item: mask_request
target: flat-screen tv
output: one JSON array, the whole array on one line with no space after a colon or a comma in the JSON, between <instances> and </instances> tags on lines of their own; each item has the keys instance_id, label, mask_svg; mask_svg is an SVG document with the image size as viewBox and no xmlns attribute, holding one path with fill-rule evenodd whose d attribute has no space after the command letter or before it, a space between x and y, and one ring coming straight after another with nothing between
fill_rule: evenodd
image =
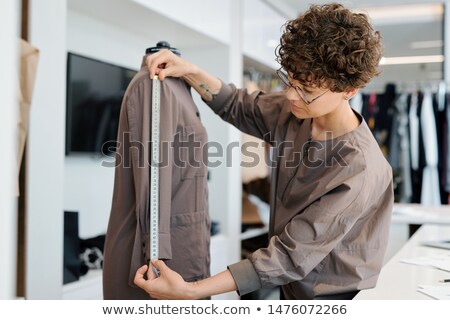
<instances>
[{"instance_id":1,"label":"flat-screen tv","mask_svg":"<svg viewBox=\"0 0 450 320\"><path fill-rule=\"evenodd\" d=\"M68 52L67 69L67 98L66 121L66 155L73 153L94 153L108 155L115 151L115 143L117 136L119 118L121 103L127 86L137 71Z\"/></svg>"}]
</instances>

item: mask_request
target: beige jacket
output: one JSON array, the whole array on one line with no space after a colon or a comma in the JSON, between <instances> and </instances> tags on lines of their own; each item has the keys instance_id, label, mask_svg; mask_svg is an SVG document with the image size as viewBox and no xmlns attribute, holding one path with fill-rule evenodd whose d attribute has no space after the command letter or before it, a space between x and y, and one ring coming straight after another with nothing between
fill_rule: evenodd
<instances>
[{"instance_id":1,"label":"beige jacket","mask_svg":"<svg viewBox=\"0 0 450 320\"><path fill-rule=\"evenodd\" d=\"M192 145L192 141L202 146L207 143L207 134L199 118L198 110L192 99L189 86L180 79L171 78L161 82L161 144L160 151L162 163L160 171L159 258L166 260L168 266L182 275L186 281L195 281L209 276L209 268L210 220L208 212L207 169L206 161L202 161L202 149ZM128 86L122 103L118 134L114 189L110 218L106 236L104 252L103 287L105 299L149 299L148 294L133 285L133 280L136 270L149 260L149 171L152 80L151 82L144 60L141 69Z\"/></svg>"},{"instance_id":2,"label":"beige jacket","mask_svg":"<svg viewBox=\"0 0 450 320\"><path fill-rule=\"evenodd\" d=\"M18 137L17 174L19 175L21 165L28 133L30 112L37 70L39 55L39 50L34 47L23 39L19 39L20 45L20 61L18 75L19 84L18 101ZM17 197L19 194L19 183L17 178L17 188L16 186Z\"/></svg>"},{"instance_id":3,"label":"beige jacket","mask_svg":"<svg viewBox=\"0 0 450 320\"><path fill-rule=\"evenodd\" d=\"M281 285L286 299L317 299L324 296L338 295L374 287L381 269L388 238L393 201L392 170L382 154L365 121L357 114L362 122L358 128L340 137L325 141L312 141L306 153L311 127L311 119L299 120L290 111L290 105L283 93L269 94L258 92L249 95L243 90L237 90L234 86L223 84L220 92L210 104L211 108L221 117L244 132L263 139L276 147L274 159L276 169L272 170L271 210L268 247L257 250L250 258L228 267L238 285L238 294L244 294L258 289Z\"/></svg>"}]
</instances>

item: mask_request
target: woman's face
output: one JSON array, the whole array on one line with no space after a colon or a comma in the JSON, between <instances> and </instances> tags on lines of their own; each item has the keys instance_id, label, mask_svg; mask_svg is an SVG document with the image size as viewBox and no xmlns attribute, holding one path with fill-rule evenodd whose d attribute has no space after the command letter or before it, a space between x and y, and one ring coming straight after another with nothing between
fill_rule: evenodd
<instances>
[{"instance_id":1,"label":"woman's face","mask_svg":"<svg viewBox=\"0 0 450 320\"><path fill-rule=\"evenodd\" d=\"M291 86L286 89L286 97L291 103L291 111L298 119L315 118L323 116L337 110L341 106L349 102L343 98L347 95L344 92L336 93L324 88L320 88L316 86L311 86L307 87L294 80L290 79Z\"/></svg>"}]
</instances>

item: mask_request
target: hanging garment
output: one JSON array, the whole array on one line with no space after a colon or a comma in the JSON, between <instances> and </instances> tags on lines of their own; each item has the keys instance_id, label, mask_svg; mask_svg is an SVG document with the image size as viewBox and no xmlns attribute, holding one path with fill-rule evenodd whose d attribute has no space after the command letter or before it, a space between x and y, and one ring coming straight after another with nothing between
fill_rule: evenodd
<instances>
[{"instance_id":1,"label":"hanging garment","mask_svg":"<svg viewBox=\"0 0 450 320\"><path fill-rule=\"evenodd\" d=\"M398 130L399 126L399 117L397 109L393 114L392 118L390 134L390 139L388 149L387 158L393 170L394 192L395 202L401 202L403 191L403 176L401 158L401 149L400 145L401 141L400 134Z\"/></svg>"},{"instance_id":2,"label":"hanging garment","mask_svg":"<svg viewBox=\"0 0 450 320\"><path fill-rule=\"evenodd\" d=\"M420 92L414 92L408 97L409 113L410 145L411 159L411 168L412 190L412 196L411 203L421 203L421 198L422 186L423 170L425 166L425 155L422 131L421 128L421 121L420 116L422 108L423 94Z\"/></svg>"},{"instance_id":3,"label":"hanging garment","mask_svg":"<svg viewBox=\"0 0 450 320\"><path fill-rule=\"evenodd\" d=\"M377 94L375 93L371 93L368 100L368 111L367 109L368 114L368 118L367 122L370 129L373 130L374 130L375 126L375 118L377 102Z\"/></svg>"},{"instance_id":4,"label":"hanging garment","mask_svg":"<svg viewBox=\"0 0 450 320\"><path fill-rule=\"evenodd\" d=\"M396 89L396 85L392 83L386 84L384 93L380 95L377 99L377 110L375 116L375 121L374 134L379 144L385 155L389 154L389 145L392 120L393 115L396 109L395 103L397 98Z\"/></svg>"},{"instance_id":5,"label":"hanging garment","mask_svg":"<svg viewBox=\"0 0 450 320\"><path fill-rule=\"evenodd\" d=\"M417 170L419 167L419 119L417 110L418 108L418 96L416 92L414 92L411 97L409 117L409 123L411 142L411 165L412 169Z\"/></svg>"},{"instance_id":6,"label":"hanging garment","mask_svg":"<svg viewBox=\"0 0 450 320\"><path fill-rule=\"evenodd\" d=\"M18 115L18 152L17 156L18 174L19 174L21 164L29 126L29 116L37 69L39 54L39 50L35 48L27 42L21 39L20 40L20 58L19 73L19 97L18 106L19 110ZM19 195L18 188L18 183L17 186L17 195Z\"/></svg>"},{"instance_id":7,"label":"hanging garment","mask_svg":"<svg viewBox=\"0 0 450 320\"><path fill-rule=\"evenodd\" d=\"M168 78L161 82L161 112L160 151L162 164L159 169L160 177L159 252L159 259L165 260L168 266L179 273L187 281L196 281L209 276L209 266L210 220L208 212L208 198L206 161L203 157L203 148L207 142L206 131L199 118L198 110L192 99L189 86L183 81L177 78ZM133 280L137 269L149 261L149 172L152 90L152 81L150 80L144 57L141 69L132 80L127 89L122 103L119 124L114 187L112 205L105 243L104 254L103 289L105 299L149 299L149 294L134 285Z\"/></svg>"},{"instance_id":8,"label":"hanging garment","mask_svg":"<svg viewBox=\"0 0 450 320\"><path fill-rule=\"evenodd\" d=\"M404 92L397 100L395 105L396 107L396 112L393 119L392 125L389 157L389 161L394 170L398 170L400 172L401 182L400 180L399 201L402 202L408 203L411 201L412 193L411 167L410 154L410 145L408 127L408 122L407 103L408 95Z\"/></svg>"},{"instance_id":9,"label":"hanging garment","mask_svg":"<svg viewBox=\"0 0 450 320\"><path fill-rule=\"evenodd\" d=\"M421 114L421 127L423 134L425 150L426 164L423 174L421 200L421 204L433 206L433 205L437 206L441 205L440 195L438 165L438 144L436 122L433 107L432 95L429 90L424 93Z\"/></svg>"},{"instance_id":10,"label":"hanging garment","mask_svg":"<svg viewBox=\"0 0 450 320\"><path fill-rule=\"evenodd\" d=\"M446 119L445 126L446 130L445 133L446 133L444 146L445 148L444 153L445 151L446 158L445 156L446 161L445 168L446 175L445 182L445 191L450 194L450 94L448 97L447 95L446 114Z\"/></svg>"},{"instance_id":11,"label":"hanging garment","mask_svg":"<svg viewBox=\"0 0 450 320\"><path fill-rule=\"evenodd\" d=\"M446 156L447 144L447 128L446 119L445 98L446 98L444 93L442 96L439 90L437 93L432 95L433 97L433 109L435 117L436 123L436 129L438 144L438 165L437 165L439 176L439 183L441 204L447 204L448 199L448 195L446 191L446 164L447 160ZM441 109L441 104L443 104L445 108Z\"/></svg>"}]
</instances>

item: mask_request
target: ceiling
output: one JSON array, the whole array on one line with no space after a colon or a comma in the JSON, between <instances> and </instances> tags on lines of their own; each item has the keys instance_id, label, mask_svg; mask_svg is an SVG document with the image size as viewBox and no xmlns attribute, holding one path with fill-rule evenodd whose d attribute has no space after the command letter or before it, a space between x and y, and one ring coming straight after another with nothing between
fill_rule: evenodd
<instances>
[{"instance_id":1,"label":"ceiling","mask_svg":"<svg viewBox=\"0 0 450 320\"><path fill-rule=\"evenodd\" d=\"M347 7L352 8L382 7L383 6L409 5L414 4L432 4L441 3L444 1L428 0L356 0L353 1L349 0L342 0L338 1L334 1L342 4ZM303 11L307 10L310 4L321 4L333 2L332 0L318 0L314 1L292 0L262 0L272 5L285 15L294 17L295 16Z\"/></svg>"},{"instance_id":2,"label":"ceiling","mask_svg":"<svg viewBox=\"0 0 450 320\"><path fill-rule=\"evenodd\" d=\"M222 44L213 40L209 37L193 30L162 15L151 10L143 10L142 5L134 1L112 0L68 0L68 8L76 12L82 13L88 16L96 18L122 30L126 30L133 34L139 35L148 40L148 46L152 46L162 39L170 39L171 44L175 43L177 47L186 49L208 47L213 43L218 46ZM124 17L133 17L132 23ZM159 26L156 33L154 26Z\"/></svg>"},{"instance_id":3,"label":"ceiling","mask_svg":"<svg viewBox=\"0 0 450 320\"><path fill-rule=\"evenodd\" d=\"M385 57L426 56L438 56L443 54L443 6L441 2L422 0L368 0L348 1L338 1L349 8L367 13L371 19L376 30L380 31L382 37ZM381 66L382 74L368 87L379 89L388 81L396 82L427 81L439 80L443 78L443 66L442 62L425 63L393 65L385 65ZM262 0L289 20L308 9L310 3L319 4L331 2L326 1L275 0Z\"/></svg>"},{"instance_id":4,"label":"ceiling","mask_svg":"<svg viewBox=\"0 0 450 320\"><path fill-rule=\"evenodd\" d=\"M442 41L443 37L443 6L434 1L426 0L360 0L356 1L338 0L339 2L352 9L366 12L372 20L375 28L381 32L385 57L423 56L428 55L437 56L443 53ZM120 27L131 28L132 33L149 36L147 30L151 29L150 22L163 26L160 30L167 30L168 34L158 33L157 38L148 42L153 43L160 39L169 38L180 47L186 48L210 45L211 40L207 37L192 31L191 33L181 24L176 26L160 15L148 16L149 12L143 13L139 5L125 5L123 0L99 0L95 1L83 0L70 0L69 8L82 12L88 8L88 14L110 21L115 25L121 23ZM387 82L405 82L439 80L443 78L443 63L415 63L417 64L389 65L381 66L382 74L371 82L367 89L379 90ZM329 2L334 0L323 1L285 0L261 0L288 19L295 18L298 14L308 9L310 3L320 4ZM121 17L125 11L130 16L135 17L133 24L128 24ZM413 48L412 45L418 46L423 48ZM105 12L104 7L109 7ZM440 45L435 41L441 41ZM176 35L180 35L177 39Z\"/></svg>"}]
</instances>

